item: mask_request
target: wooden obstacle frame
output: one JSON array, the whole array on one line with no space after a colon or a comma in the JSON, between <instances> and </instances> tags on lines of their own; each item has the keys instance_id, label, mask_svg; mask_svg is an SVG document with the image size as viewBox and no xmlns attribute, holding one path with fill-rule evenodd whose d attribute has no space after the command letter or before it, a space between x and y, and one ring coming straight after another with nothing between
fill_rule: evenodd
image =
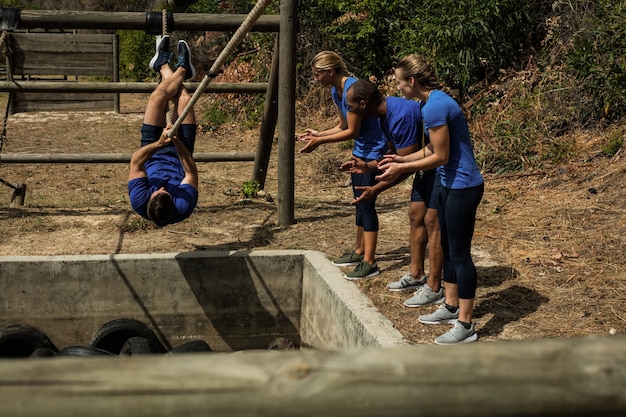
<instances>
[{"instance_id":1,"label":"wooden obstacle frame","mask_svg":"<svg viewBox=\"0 0 626 417\"><path fill-rule=\"evenodd\" d=\"M265 94L265 104L256 153L230 153L193 155L197 161L255 161L252 178L264 189L274 135L278 126L278 223L284 227L294 223L294 197L295 75L295 52L297 28L297 0L280 0L280 15L261 15L251 27L250 31L267 32L277 32L276 44L268 83L211 83L206 86L203 93L238 93ZM56 30L93 29L122 30L144 30L148 33L158 34L164 19L171 19L167 26L172 31L234 31L246 20L246 15L196 14L172 14L129 12L30 11L2 7L0 29L5 31L26 30ZM114 94L152 91L157 83L138 83L77 81L18 80L12 78L0 83L0 91L12 94L45 92L91 94ZM126 155L67 155L63 157L35 155L16 156L0 153L0 163L125 163L130 158ZM198 87L198 83L186 83L185 87L192 93ZM114 58L118 52L111 52Z\"/></svg>"},{"instance_id":2,"label":"wooden obstacle frame","mask_svg":"<svg viewBox=\"0 0 626 417\"><path fill-rule=\"evenodd\" d=\"M12 80L57 82L64 81L79 83L83 77L100 77L107 78L112 82L119 82L119 57L118 36L114 34L73 33L59 32L27 32L11 32L8 38L11 58L6 57L6 67ZM9 103L9 113L48 111L112 111L119 112L119 93L95 92L74 92L56 89L47 92L37 91L14 90Z\"/></svg>"}]
</instances>

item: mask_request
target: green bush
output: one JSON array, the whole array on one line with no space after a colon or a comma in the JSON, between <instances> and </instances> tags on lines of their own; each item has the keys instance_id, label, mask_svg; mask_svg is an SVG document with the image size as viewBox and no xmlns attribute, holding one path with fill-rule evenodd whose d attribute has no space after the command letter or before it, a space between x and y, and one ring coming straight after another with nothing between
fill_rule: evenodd
<instances>
[{"instance_id":1,"label":"green bush","mask_svg":"<svg viewBox=\"0 0 626 417\"><path fill-rule=\"evenodd\" d=\"M143 81L155 76L148 65L154 53L155 43L155 35L149 35L142 31L118 30L120 48L119 49L119 62L120 80L130 82Z\"/></svg>"},{"instance_id":2,"label":"green bush","mask_svg":"<svg viewBox=\"0 0 626 417\"><path fill-rule=\"evenodd\" d=\"M603 119L611 121L618 120L626 115L626 5L623 1L605 0L580 0L567 3L571 8L578 20L575 34L573 38L573 47L567 55L566 60L578 80L581 106L586 106L588 110L588 117L597 120Z\"/></svg>"}]
</instances>

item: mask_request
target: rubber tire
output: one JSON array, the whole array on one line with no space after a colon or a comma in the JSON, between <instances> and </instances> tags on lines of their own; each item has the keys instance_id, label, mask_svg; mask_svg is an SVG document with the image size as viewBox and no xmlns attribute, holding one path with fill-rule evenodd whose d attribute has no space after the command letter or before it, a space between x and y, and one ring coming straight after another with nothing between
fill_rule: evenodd
<instances>
[{"instance_id":1,"label":"rubber tire","mask_svg":"<svg viewBox=\"0 0 626 417\"><path fill-rule=\"evenodd\" d=\"M189 353L202 352L211 352L212 350L208 344L208 343L203 340L194 340L196 341L191 341L183 344L173 349L168 353L172 354Z\"/></svg>"},{"instance_id":2,"label":"rubber tire","mask_svg":"<svg viewBox=\"0 0 626 417\"><path fill-rule=\"evenodd\" d=\"M119 355L122 356L131 356L138 355L151 354L158 353L154 350L158 348L148 339L143 337L139 337L135 336L128 339L122 348Z\"/></svg>"},{"instance_id":3,"label":"rubber tire","mask_svg":"<svg viewBox=\"0 0 626 417\"><path fill-rule=\"evenodd\" d=\"M93 334L89 346L95 348L105 350L114 354L119 355L126 342L133 337L142 337L148 339L154 347L156 353L164 353L166 350L153 332L144 324L137 320L123 318L109 321Z\"/></svg>"},{"instance_id":4,"label":"rubber tire","mask_svg":"<svg viewBox=\"0 0 626 417\"><path fill-rule=\"evenodd\" d=\"M35 349L31 355L30 354L30 358L39 358L52 357L57 355L59 353L47 348L42 347Z\"/></svg>"},{"instance_id":5,"label":"rubber tire","mask_svg":"<svg viewBox=\"0 0 626 417\"><path fill-rule=\"evenodd\" d=\"M36 328L27 325L18 324L8 326L0 330L0 357L10 358L29 357L39 348L51 349L55 353L59 351L49 338L43 332Z\"/></svg>"},{"instance_id":6,"label":"rubber tire","mask_svg":"<svg viewBox=\"0 0 626 417\"><path fill-rule=\"evenodd\" d=\"M91 347L83 346L75 345L77 346L67 346L62 349L58 352L57 356L76 356L80 357L101 356L112 356L113 354L105 350L100 349Z\"/></svg>"}]
</instances>

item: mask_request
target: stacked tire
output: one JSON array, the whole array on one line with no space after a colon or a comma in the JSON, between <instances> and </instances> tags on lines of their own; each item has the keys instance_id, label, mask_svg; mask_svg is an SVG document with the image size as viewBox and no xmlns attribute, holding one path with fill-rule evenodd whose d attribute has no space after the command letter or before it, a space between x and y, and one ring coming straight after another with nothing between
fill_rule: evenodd
<instances>
[{"instance_id":1,"label":"stacked tire","mask_svg":"<svg viewBox=\"0 0 626 417\"><path fill-rule=\"evenodd\" d=\"M211 348L205 341L201 340L190 341L169 350L162 343L152 330L142 322L133 319L121 318L107 322L94 332L87 345L70 345L59 349L44 332L32 326L17 324L0 329L0 358L37 358L63 356L126 356L160 354L173 354L203 352L210 352Z\"/></svg>"}]
</instances>

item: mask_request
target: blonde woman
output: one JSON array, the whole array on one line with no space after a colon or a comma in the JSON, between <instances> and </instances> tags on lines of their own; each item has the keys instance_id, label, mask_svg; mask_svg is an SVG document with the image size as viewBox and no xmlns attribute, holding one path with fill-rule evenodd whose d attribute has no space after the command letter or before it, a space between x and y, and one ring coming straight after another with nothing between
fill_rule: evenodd
<instances>
[{"instance_id":1,"label":"blonde woman","mask_svg":"<svg viewBox=\"0 0 626 417\"><path fill-rule=\"evenodd\" d=\"M435 339L435 343L444 345L472 342L478 338L472 318L477 282L477 272L471 256L471 245L474 229L476 212L484 191L484 181L475 160L467 122L460 106L443 88L437 79L433 68L423 56L413 54L406 57L399 62L394 71L398 86L405 96L419 98L423 103L422 112L425 133L429 136L430 142L426 148L407 156L387 155L378 166L384 172L377 179L389 181L405 173L436 168L441 179L438 214L444 258L445 303L432 314L419 316L418 320L425 324L454 324L453 328Z\"/></svg>"},{"instance_id":2,"label":"blonde woman","mask_svg":"<svg viewBox=\"0 0 626 417\"><path fill-rule=\"evenodd\" d=\"M331 89L332 98L339 111L339 123L330 129L320 131L306 128L306 133L299 136L299 140L306 142L304 147L299 151L302 153L310 153L322 144L354 139L353 155L365 161L378 161L387 150L387 145L378 118L362 118L349 111L346 99L346 91L357 80L350 76L345 61L334 51L322 51L311 60L311 67L314 81L323 86ZM337 266L355 265L355 270L345 275L345 279L354 280L367 278L378 275L380 271L375 260L379 224L374 199L356 206L356 240L355 249L332 261ZM354 197L358 197L363 192L355 187L375 185L377 170L368 173L351 174Z\"/></svg>"}]
</instances>

